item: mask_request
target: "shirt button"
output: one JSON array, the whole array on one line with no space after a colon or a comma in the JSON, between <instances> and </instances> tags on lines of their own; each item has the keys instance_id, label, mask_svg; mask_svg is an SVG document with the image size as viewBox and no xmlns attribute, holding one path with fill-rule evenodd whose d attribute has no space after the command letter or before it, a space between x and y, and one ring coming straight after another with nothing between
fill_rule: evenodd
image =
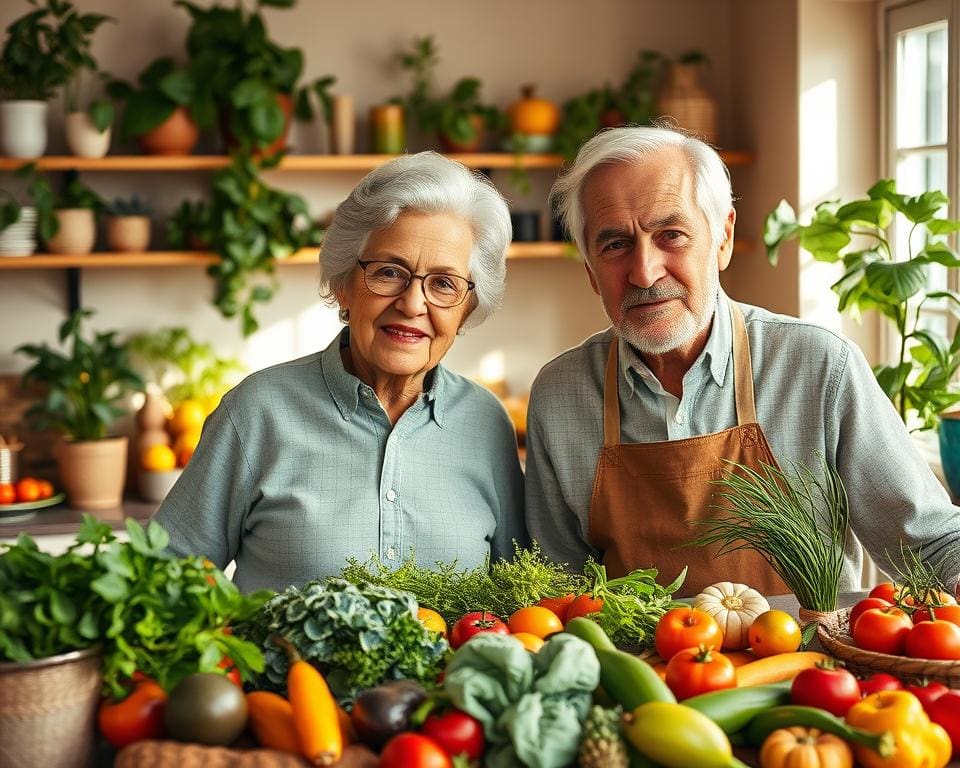
<instances>
[{"instance_id":1,"label":"shirt button","mask_svg":"<svg viewBox=\"0 0 960 768\"><path fill-rule=\"evenodd\" d=\"M394 489L389 489L386 493L386 497L388 501L393 502L397 499L397 494Z\"/></svg>"},{"instance_id":2,"label":"shirt button","mask_svg":"<svg viewBox=\"0 0 960 768\"><path fill-rule=\"evenodd\" d=\"M396 549L391 546L386 551L386 555L387 559L392 560L396 559Z\"/></svg>"}]
</instances>

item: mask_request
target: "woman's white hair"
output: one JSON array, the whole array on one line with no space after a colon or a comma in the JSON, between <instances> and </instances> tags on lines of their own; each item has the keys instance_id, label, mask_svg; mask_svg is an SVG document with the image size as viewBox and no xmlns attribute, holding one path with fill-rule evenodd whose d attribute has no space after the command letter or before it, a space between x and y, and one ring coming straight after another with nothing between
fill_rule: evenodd
<instances>
[{"instance_id":1,"label":"woman's white hair","mask_svg":"<svg viewBox=\"0 0 960 768\"><path fill-rule=\"evenodd\" d=\"M337 208L333 221L325 233L320 255L321 295L333 302L337 294L346 289L350 274L363 253L371 233L390 227L402 212L447 213L462 217L471 226L474 244L470 260L470 279L475 283L473 308L466 325L477 326L500 306L505 289L506 269L505 258L512 234L509 210L501 194L486 177L434 152L428 151L396 158L370 172Z\"/></svg>"},{"instance_id":2,"label":"woman's white hair","mask_svg":"<svg viewBox=\"0 0 960 768\"><path fill-rule=\"evenodd\" d=\"M581 147L573 163L554 184L550 195L551 203L584 256L588 254L585 232L585 223L581 195L584 184L590 173L601 164L631 164L669 148L677 148L685 154L695 175L694 193L696 204L703 213L709 225L713 250L717 249L724 241L724 226L732 206L732 194L729 172L716 151L704 142L670 128L627 126L601 131Z\"/></svg>"}]
</instances>

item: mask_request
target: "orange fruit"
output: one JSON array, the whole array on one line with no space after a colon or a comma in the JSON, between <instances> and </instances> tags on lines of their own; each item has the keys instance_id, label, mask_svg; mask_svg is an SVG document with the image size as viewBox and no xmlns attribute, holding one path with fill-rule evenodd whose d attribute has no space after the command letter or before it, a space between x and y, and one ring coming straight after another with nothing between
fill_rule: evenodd
<instances>
[{"instance_id":1,"label":"orange fruit","mask_svg":"<svg viewBox=\"0 0 960 768\"><path fill-rule=\"evenodd\" d=\"M423 607L419 607L417 613L417 618L424 627L430 631L437 632L446 638L447 634L447 626L442 616L437 612L431 609Z\"/></svg>"},{"instance_id":2,"label":"orange fruit","mask_svg":"<svg viewBox=\"0 0 960 768\"><path fill-rule=\"evenodd\" d=\"M41 498L41 490L38 479L31 477L23 477L15 484L16 492L16 499L18 503L34 502Z\"/></svg>"},{"instance_id":3,"label":"orange fruit","mask_svg":"<svg viewBox=\"0 0 960 768\"><path fill-rule=\"evenodd\" d=\"M206 412L204 404L198 400L192 399L186 399L176 405L168 426L173 433L177 435L190 431L195 431L199 433L206 417Z\"/></svg>"},{"instance_id":4,"label":"orange fruit","mask_svg":"<svg viewBox=\"0 0 960 768\"><path fill-rule=\"evenodd\" d=\"M190 429L180 434L175 440L172 447L176 458L176 466L184 468L192 456L199 442L201 434L199 430Z\"/></svg>"},{"instance_id":5,"label":"orange fruit","mask_svg":"<svg viewBox=\"0 0 960 768\"><path fill-rule=\"evenodd\" d=\"M540 606L529 606L520 609L513 613L507 622L511 633L529 633L539 638L544 639L550 635L563 630L563 624L553 611Z\"/></svg>"},{"instance_id":6,"label":"orange fruit","mask_svg":"<svg viewBox=\"0 0 960 768\"><path fill-rule=\"evenodd\" d=\"M750 648L757 657L763 657L796 651L799 647L802 640L802 634L798 622L789 614L780 610L772 609L761 614L755 618L749 629Z\"/></svg>"},{"instance_id":7,"label":"orange fruit","mask_svg":"<svg viewBox=\"0 0 960 768\"><path fill-rule=\"evenodd\" d=\"M169 471L175 469L177 462L174 450L168 446L161 443L157 443L148 447L143 453L141 457L141 465L142 469L150 471Z\"/></svg>"},{"instance_id":8,"label":"orange fruit","mask_svg":"<svg viewBox=\"0 0 960 768\"><path fill-rule=\"evenodd\" d=\"M519 641L527 650L537 653L543 646L545 641L539 637L533 634L525 632L519 632L509 635Z\"/></svg>"},{"instance_id":9,"label":"orange fruit","mask_svg":"<svg viewBox=\"0 0 960 768\"><path fill-rule=\"evenodd\" d=\"M40 499L46 499L52 497L54 494L54 487L48 480L37 480L40 491Z\"/></svg>"},{"instance_id":10,"label":"orange fruit","mask_svg":"<svg viewBox=\"0 0 960 768\"><path fill-rule=\"evenodd\" d=\"M16 490L14 484L10 483L2 483L0 486L0 504L6 505L16 503Z\"/></svg>"}]
</instances>

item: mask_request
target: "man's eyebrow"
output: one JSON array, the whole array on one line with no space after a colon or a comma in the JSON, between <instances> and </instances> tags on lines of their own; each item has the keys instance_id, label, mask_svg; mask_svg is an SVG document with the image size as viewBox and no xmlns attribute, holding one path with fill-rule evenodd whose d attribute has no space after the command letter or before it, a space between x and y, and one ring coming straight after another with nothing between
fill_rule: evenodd
<instances>
[{"instance_id":1,"label":"man's eyebrow","mask_svg":"<svg viewBox=\"0 0 960 768\"><path fill-rule=\"evenodd\" d=\"M623 228L606 228L599 231L593 240L596 244L611 239L631 236L631 233L627 230Z\"/></svg>"},{"instance_id":2,"label":"man's eyebrow","mask_svg":"<svg viewBox=\"0 0 960 768\"><path fill-rule=\"evenodd\" d=\"M677 225L689 225L689 219L683 213L677 212L673 212L660 219L655 220L645 225L640 225L643 231L648 232L665 227ZM632 237L632 232L626 228L616 227L609 227L600 230L594 238L594 243L600 243L612 239L623 237Z\"/></svg>"}]
</instances>

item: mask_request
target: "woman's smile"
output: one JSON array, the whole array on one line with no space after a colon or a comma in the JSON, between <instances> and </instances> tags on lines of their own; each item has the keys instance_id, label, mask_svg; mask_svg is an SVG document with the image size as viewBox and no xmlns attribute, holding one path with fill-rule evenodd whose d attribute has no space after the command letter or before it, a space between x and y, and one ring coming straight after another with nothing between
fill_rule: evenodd
<instances>
[{"instance_id":1,"label":"woman's smile","mask_svg":"<svg viewBox=\"0 0 960 768\"><path fill-rule=\"evenodd\" d=\"M429 340L429 335L425 332L416 328L400 324L390 324L381 327L381 330L390 341L405 345L416 344L425 340Z\"/></svg>"}]
</instances>

